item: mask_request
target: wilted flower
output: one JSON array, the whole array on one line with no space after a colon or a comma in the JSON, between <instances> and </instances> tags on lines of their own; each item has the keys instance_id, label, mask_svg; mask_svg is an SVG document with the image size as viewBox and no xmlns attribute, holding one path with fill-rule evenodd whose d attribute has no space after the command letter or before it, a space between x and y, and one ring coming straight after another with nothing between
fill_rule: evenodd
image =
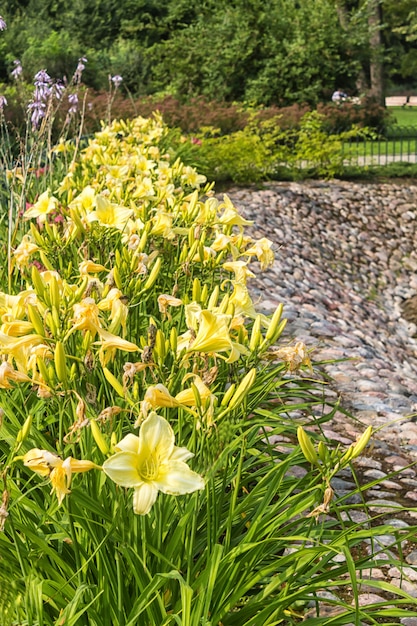
<instances>
[{"instance_id":1,"label":"wilted flower","mask_svg":"<svg viewBox=\"0 0 417 626\"><path fill-rule=\"evenodd\" d=\"M22 459L25 466L29 467L33 471L43 477L49 477L51 481L52 487L51 493L55 492L58 499L58 503L60 506L65 496L70 493L70 486L73 473L84 472L94 469L101 469L101 467L88 460L78 460L68 457L64 460L55 454L45 450L33 448L22 457L18 457L14 460Z\"/></svg>"},{"instance_id":2,"label":"wilted flower","mask_svg":"<svg viewBox=\"0 0 417 626\"><path fill-rule=\"evenodd\" d=\"M4 31L7 27L7 25L3 17L1 15L0 18L0 31Z\"/></svg>"},{"instance_id":3,"label":"wilted flower","mask_svg":"<svg viewBox=\"0 0 417 626\"><path fill-rule=\"evenodd\" d=\"M181 299L172 296L168 294L162 294L157 297L159 311L165 316L166 314L169 320L171 317L168 312L168 306L175 306L173 307L181 306L183 303Z\"/></svg>"},{"instance_id":4,"label":"wilted flower","mask_svg":"<svg viewBox=\"0 0 417 626\"><path fill-rule=\"evenodd\" d=\"M302 365L307 366L311 371L312 367L311 362L305 344L300 341L293 346L284 347L279 349L274 352L274 355L283 360L287 365L288 369L292 372L298 370Z\"/></svg>"},{"instance_id":5,"label":"wilted flower","mask_svg":"<svg viewBox=\"0 0 417 626\"><path fill-rule=\"evenodd\" d=\"M167 421L153 411L143 423L138 436L130 434L123 438L116 447L117 453L104 462L103 469L107 476L117 484L123 487L134 487L133 505L134 513L141 515L148 514L156 499L159 491L166 494L176 496L190 493L200 489L204 489L204 480L200 475L192 471L185 462L194 455L186 449L175 446L175 438L173 430Z\"/></svg>"},{"instance_id":6,"label":"wilted flower","mask_svg":"<svg viewBox=\"0 0 417 626\"><path fill-rule=\"evenodd\" d=\"M25 374L16 370L7 362L3 362L0 366L0 389L9 389L13 388L12 382L18 383L23 382L29 382L31 379Z\"/></svg>"}]
</instances>

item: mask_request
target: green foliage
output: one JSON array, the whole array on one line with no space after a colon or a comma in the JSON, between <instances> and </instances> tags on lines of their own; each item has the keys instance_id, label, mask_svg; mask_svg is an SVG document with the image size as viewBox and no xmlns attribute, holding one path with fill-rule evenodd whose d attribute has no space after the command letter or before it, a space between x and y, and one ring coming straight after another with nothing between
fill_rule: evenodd
<instances>
[{"instance_id":1,"label":"green foliage","mask_svg":"<svg viewBox=\"0 0 417 626\"><path fill-rule=\"evenodd\" d=\"M231 181L239 184L260 182L269 178L303 178L307 176L331 178L343 171L344 164L343 142L353 137L363 137L370 133L367 129L352 125L349 130L336 134L328 132L328 123L325 117L316 111L311 111L302 117L299 125L288 128L282 128L280 115L261 121L255 115L244 129L223 137L210 136L203 133L199 135L199 144L195 145L195 157L201 171L210 178L219 181Z\"/></svg>"},{"instance_id":2,"label":"green foliage","mask_svg":"<svg viewBox=\"0 0 417 626\"><path fill-rule=\"evenodd\" d=\"M75 0L71 4L60 0L8 0L2 4L2 12L8 24L0 39L0 79L7 80L14 57L24 60L27 81L35 70L44 65L51 75L71 76L78 56L87 56L90 61L83 78L88 86L98 90L107 88L107 73L123 74L126 87L134 94L168 93L185 99L202 94L210 100L246 101L259 104L306 102L315 106L319 100L328 101L334 88L340 85L354 93L360 72L366 73L370 57L367 13L364 3L347 3L330 0L305 0L297 4L290 0L271 0L267 3L256 0L189 2L145 0ZM394 28L384 28L386 60L393 79L407 77L414 62L415 45L400 28L414 21L405 0L398 7L386 0L386 21ZM347 16L345 26L340 19L341 5ZM397 59L406 59L401 69Z\"/></svg>"}]
</instances>

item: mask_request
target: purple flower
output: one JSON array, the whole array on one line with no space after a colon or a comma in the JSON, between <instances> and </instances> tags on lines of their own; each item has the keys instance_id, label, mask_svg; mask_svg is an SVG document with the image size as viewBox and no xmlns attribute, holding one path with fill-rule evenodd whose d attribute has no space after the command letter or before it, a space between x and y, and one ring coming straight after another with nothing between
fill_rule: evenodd
<instances>
[{"instance_id":1,"label":"purple flower","mask_svg":"<svg viewBox=\"0 0 417 626\"><path fill-rule=\"evenodd\" d=\"M68 110L68 114L72 115L76 113L78 109L78 95L76 94L70 94L68 97L68 101L71 106Z\"/></svg>"},{"instance_id":2,"label":"purple flower","mask_svg":"<svg viewBox=\"0 0 417 626\"><path fill-rule=\"evenodd\" d=\"M16 81L21 75L23 70L22 67L20 60L17 59L13 61L14 65L14 68L12 72L11 71L11 75Z\"/></svg>"},{"instance_id":3,"label":"purple flower","mask_svg":"<svg viewBox=\"0 0 417 626\"><path fill-rule=\"evenodd\" d=\"M0 18L0 31L4 31L7 27L7 25L3 17L1 15Z\"/></svg>"},{"instance_id":4,"label":"purple flower","mask_svg":"<svg viewBox=\"0 0 417 626\"><path fill-rule=\"evenodd\" d=\"M51 86L52 80L46 71L47 70L41 70L35 75L34 80L35 89L34 96L34 101L43 100L47 99L51 93Z\"/></svg>"},{"instance_id":5,"label":"purple flower","mask_svg":"<svg viewBox=\"0 0 417 626\"><path fill-rule=\"evenodd\" d=\"M115 75L111 77L111 80L115 86L116 90L119 87L123 80L122 76L118 75Z\"/></svg>"},{"instance_id":6,"label":"purple flower","mask_svg":"<svg viewBox=\"0 0 417 626\"><path fill-rule=\"evenodd\" d=\"M61 81L57 81L53 86L53 92L57 100L60 100L65 90L65 86Z\"/></svg>"},{"instance_id":7,"label":"purple flower","mask_svg":"<svg viewBox=\"0 0 417 626\"><path fill-rule=\"evenodd\" d=\"M0 95L0 112L2 112L4 107L7 106L7 100L4 95Z\"/></svg>"},{"instance_id":8,"label":"purple flower","mask_svg":"<svg viewBox=\"0 0 417 626\"><path fill-rule=\"evenodd\" d=\"M44 117L45 115L46 103L39 100L35 100L28 105L28 111L31 112L31 120L33 128L38 128L40 122Z\"/></svg>"},{"instance_id":9,"label":"purple flower","mask_svg":"<svg viewBox=\"0 0 417 626\"><path fill-rule=\"evenodd\" d=\"M80 83L82 74L85 68L85 63L89 62L88 61L86 57L82 57L78 59L77 69L76 67L76 69L73 78L73 83L76 84Z\"/></svg>"}]
</instances>

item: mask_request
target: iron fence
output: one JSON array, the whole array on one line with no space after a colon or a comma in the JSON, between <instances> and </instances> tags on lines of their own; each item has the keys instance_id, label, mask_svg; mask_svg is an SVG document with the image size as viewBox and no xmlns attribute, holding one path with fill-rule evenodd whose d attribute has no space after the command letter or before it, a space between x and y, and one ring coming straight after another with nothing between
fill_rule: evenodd
<instances>
[{"instance_id":1,"label":"iron fence","mask_svg":"<svg viewBox=\"0 0 417 626\"><path fill-rule=\"evenodd\" d=\"M383 165L393 162L398 162L417 163L417 127L394 126L388 129L385 133L374 138L354 137L344 142L342 147L344 164L349 165Z\"/></svg>"}]
</instances>

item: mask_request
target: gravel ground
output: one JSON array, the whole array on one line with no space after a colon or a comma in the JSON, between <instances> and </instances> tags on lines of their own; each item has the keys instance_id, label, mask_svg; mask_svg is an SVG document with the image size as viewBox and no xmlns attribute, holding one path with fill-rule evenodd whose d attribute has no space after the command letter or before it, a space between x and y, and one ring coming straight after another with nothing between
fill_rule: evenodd
<instances>
[{"instance_id":1,"label":"gravel ground","mask_svg":"<svg viewBox=\"0 0 417 626\"><path fill-rule=\"evenodd\" d=\"M373 446L355 462L364 482L381 479L381 483L365 491L368 513L358 510L352 512L361 523L371 514L384 513L388 522L403 528L416 524L417 504L417 341L417 207L417 184L363 184L338 181L322 182L313 181L300 183L268 183L261 189L230 189L227 193L242 215L254 221L248 232L256 238L267 237L273 241L276 259L273 266L253 280L249 286L258 309L270 314L281 301L288 321L284 342L303 341L312 351L312 360L319 362L336 359L350 359L342 362L322 364L318 366L331 380L330 387L333 397L340 396L342 405L352 417L339 411L324 429L327 436L346 445L370 424L379 429L373 437ZM417 544L408 543L404 548L404 572L388 565L369 572L369 578L387 580L417 597ZM350 473L346 472L332 485L338 496L355 489ZM359 596L362 606L382 598L364 585ZM403 626L417 626L417 618L401 618ZM408 507L407 514L398 515L398 502ZM389 545L393 538L381 536L381 547ZM324 603L320 612L333 611L332 606Z\"/></svg>"}]
</instances>

